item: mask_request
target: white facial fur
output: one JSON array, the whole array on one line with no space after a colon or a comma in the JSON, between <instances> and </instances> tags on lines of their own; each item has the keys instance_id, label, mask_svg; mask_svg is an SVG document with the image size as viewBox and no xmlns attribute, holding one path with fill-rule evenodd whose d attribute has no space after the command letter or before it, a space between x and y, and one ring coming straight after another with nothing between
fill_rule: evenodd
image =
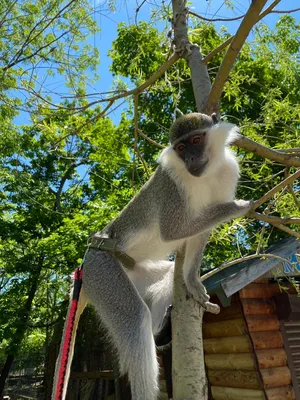
<instances>
[{"instance_id":1,"label":"white facial fur","mask_svg":"<svg viewBox=\"0 0 300 400\"><path fill-rule=\"evenodd\" d=\"M239 133L237 125L221 122L212 127L207 133L207 151L209 154L209 162L203 174L199 177L191 177L198 180L203 177L213 175L220 167L229 156L235 157L228 148L229 144L233 142ZM186 174L190 175L186 169L184 162L178 156L171 146L170 146L162 151L158 161L166 170L170 171L170 174L175 177L184 175L186 179Z\"/></svg>"},{"instance_id":2,"label":"white facial fur","mask_svg":"<svg viewBox=\"0 0 300 400\"><path fill-rule=\"evenodd\" d=\"M186 193L191 210L194 212L210 204L221 202L231 201L234 197L237 183L239 176L239 167L235 156L228 146L238 135L238 127L232 124L222 122L213 126L207 133L207 149L209 161L205 170L200 177L195 177L188 172L182 159L177 154L174 149L170 146L163 151L160 156L159 161L161 165L170 175L175 182Z\"/></svg>"}]
</instances>

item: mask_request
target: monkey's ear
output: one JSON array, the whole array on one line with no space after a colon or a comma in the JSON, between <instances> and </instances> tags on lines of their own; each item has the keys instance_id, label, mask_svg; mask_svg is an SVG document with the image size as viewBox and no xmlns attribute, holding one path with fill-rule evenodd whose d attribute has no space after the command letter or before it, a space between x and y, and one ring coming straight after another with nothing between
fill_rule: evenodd
<instances>
[{"instance_id":1,"label":"monkey's ear","mask_svg":"<svg viewBox=\"0 0 300 400\"><path fill-rule=\"evenodd\" d=\"M214 124L217 124L219 121L216 113L212 113L211 116L212 119Z\"/></svg>"}]
</instances>

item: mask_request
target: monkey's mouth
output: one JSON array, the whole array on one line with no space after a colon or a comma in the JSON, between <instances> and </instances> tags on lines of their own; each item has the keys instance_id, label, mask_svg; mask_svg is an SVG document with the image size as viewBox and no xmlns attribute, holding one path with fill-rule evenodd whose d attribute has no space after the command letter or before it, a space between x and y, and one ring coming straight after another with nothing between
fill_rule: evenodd
<instances>
[{"instance_id":1,"label":"monkey's mouth","mask_svg":"<svg viewBox=\"0 0 300 400\"><path fill-rule=\"evenodd\" d=\"M208 160L203 163L199 165L191 166L188 170L190 174L196 177L200 177L203 173L208 163Z\"/></svg>"}]
</instances>

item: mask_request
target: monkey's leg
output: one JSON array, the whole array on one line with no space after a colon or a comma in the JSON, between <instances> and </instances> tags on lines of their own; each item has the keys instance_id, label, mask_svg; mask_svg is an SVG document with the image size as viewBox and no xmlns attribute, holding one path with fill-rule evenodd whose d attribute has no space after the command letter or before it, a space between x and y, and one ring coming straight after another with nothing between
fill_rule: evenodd
<instances>
[{"instance_id":1,"label":"monkey's leg","mask_svg":"<svg viewBox=\"0 0 300 400\"><path fill-rule=\"evenodd\" d=\"M151 314L147 306L117 260L108 253L90 249L84 261L83 276L83 287L89 301L95 308L99 316L107 328L118 351L121 374L127 373L130 381L133 400L155 400L158 392L158 364L156 356L154 339L152 334L151 319Z\"/></svg>"},{"instance_id":2,"label":"monkey's leg","mask_svg":"<svg viewBox=\"0 0 300 400\"><path fill-rule=\"evenodd\" d=\"M149 260L138 264L133 270L128 270L128 275L135 285L139 293L150 309L152 318L152 326L153 334L155 335L159 333L162 327L164 317L168 307L172 304L174 268L174 262L164 260L160 260L156 262L151 262Z\"/></svg>"}]
</instances>

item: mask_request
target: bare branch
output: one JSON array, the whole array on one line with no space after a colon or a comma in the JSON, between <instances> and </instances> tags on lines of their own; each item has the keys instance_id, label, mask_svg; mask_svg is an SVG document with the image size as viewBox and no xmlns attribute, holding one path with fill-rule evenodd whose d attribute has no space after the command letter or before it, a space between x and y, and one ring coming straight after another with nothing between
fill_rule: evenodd
<instances>
[{"instance_id":1,"label":"bare branch","mask_svg":"<svg viewBox=\"0 0 300 400\"><path fill-rule=\"evenodd\" d=\"M188 13L202 20L210 22L225 21L229 22L231 21L235 21L241 19L246 15L244 14L242 15L237 17L231 18L210 18L204 17L190 10L188 10Z\"/></svg>"},{"instance_id":2,"label":"bare branch","mask_svg":"<svg viewBox=\"0 0 300 400\"><path fill-rule=\"evenodd\" d=\"M33 34L37 27L42 21L40 21L32 28L27 36L27 37L22 46L17 52L14 56L9 64L4 68L2 69L5 71L22 61L24 61L34 56L42 49L49 46L52 42L50 44L46 45L41 48L36 52L35 52L31 55L24 57L20 59L20 58L24 53L27 46L44 32L52 23L54 21L59 18L64 11L68 8L69 8L71 4L75 2L75 0L72 0L68 3L54 15L44 27L35 35L31 38L32 33ZM65 32L60 36L60 37L67 33Z\"/></svg>"},{"instance_id":3,"label":"bare branch","mask_svg":"<svg viewBox=\"0 0 300 400\"><path fill-rule=\"evenodd\" d=\"M207 64L213 57L225 48L231 43L235 36L235 35L228 39L223 43L215 49L208 54L203 60L203 63ZM272 11L273 7L274 7L281 1L279 0L275 0L272 4L263 11L258 17L256 22L255 23L259 22L262 19L267 15L276 11ZM242 17L237 17L240 18Z\"/></svg>"},{"instance_id":4,"label":"bare branch","mask_svg":"<svg viewBox=\"0 0 300 400\"><path fill-rule=\"evenodd\" d=\"M252 140L241 135L232 143L239 148L243 148L260 156L280 163L286 166L291 167L300 167L300 157L293 157L288 154L283 154L279 151L271 149Z\"/></svg>"},{"instance_id":5,"label":"bare branch","mask_svg":"<svg viewBox=\"0 0 300 400\"><path fill-rule=\"evenodd\" d=\"M298 178L300 177L300 169L293 174L284 180L269 191L258 200L255 202L253 207L252 210L254 210L256 209L264 203L276 193L281 189L285 187L293 182Z\"/></svg>"},{"instance_id":6,"label":"bare branch","mask_svg":"<svg viewBox=\"0 0 300 400\"><path fill-rule=\"evenodd\" d=\"M232 36L229 38L224 42L212 51L207 55L204 57L203 62L205 64L206 64L217 54L227 47L232 41L234 37L235 36Z\"/></svg>"},{"instance_id":7,"label":"bare branch","mask_svg":"<svg viewBox=\"0 0 300 400\"><path fill-rule=\"evenodd\" d=\"M300 218L292 217L279 217L268 215L261 214L253 211L250 211L247 215L247 217L260 220L271 224L276 226L282 224L300 224Z\"/></svg>"},{"instance_id":8,"label":"bare branch","mask_svg":"<svg viewBox=\"0 0 300 400\"><path fill-rule=\"evenodd\" d=\"M106 106L102 111L98 113L90 119L89 119L85 125L89 123L91 123L95 121L104 116L105 116L106 113L110 107L114 104L114 100L110 100Z\"/></svg>"},{"instance_id":9,"label":"bare branch","mask_svg":"<svg viewBox=\"0 0 300 400\"><path fill-rule=\"evenodd\" d=\"M210 22L214 22L223 21L227 22L239 20L246 16L245 15L245 14L242 15L237 17L229 18L209 18L202 16L197 13L194 12L190 10L189 9L188 13L204 21ZM295 8L297 9L287 10L273 10L268 12L268 13L281 14L286 14L296 12L300 10L300 8Z\"/></svg>"},{"instance_id":10,"label":"bare branch","mask_svg":"<svg viewBox=\"0 0 300 400\"><path fill-rule=\"evenodd\" d=\"M158 143L144 134L139 128L138 131L139 135L143 137L145 139L150 143L159 148L163 149L166 147Z\"/></svg>"},{"instance_id":11,"label":"bare branch","mask_svg":"<svg viewBox=\"0 0 300 400\"><path fill-rule=\"evenodd\" d=\"M286 14L295 12L300 11L300 6L299 8L288 10L275 10L271 11L271 13L284 14Z\"/></svg>"},{"instance_id":12,"label":"bare branch","mask_svg":"<svg viewBox=\"0 0 300 400\"><path fill-rule=\"evenodd\" d=\"M134 97L134 140L135 138L134 145L134 151L138 154L139 158L143 165L148 179L150 176L146 163L139 150L138 145L138 130L139 132L138 125L138 94L135 94ZM135 159L134 161L134 166L135 168ZM134 168L133 169L134 172Z\"/></svg>"},{"instance_id":13,"label":"bare branch","mask_svg":"<svg viewBox=\"0 0 300 400\"><path fill-rule=\"evenodd\" d=\"M3 68L3 71L6 71L16 65L22 62L27 61L32 58L39 54L40 52L46 48L50 47L53 44L59 40L64 36L70 32L71 31L67 31L65 32L64 32L59 36L54 39L50 42L39 48L34 52L31 54L22 58L18 58L15 62L10 63L10 64ZM49 49L49 53L51 53L55 48L53 47Z\"/></svg>"},{"instance_id":14,"label":"bare branch","mask_svg":"<svg viewBox=\"0 0 300 400\"><path fill-rule=\"evenodd\" d=\"M2 26L5 21L7 16L11 11L16 3L17 3L18 0L14 0L7 8L7 9L0 22L0 27L2 27Z\"/></svg>"},{"instance_id":15,"label":"bare branch","mask_svg":"<svg viewBox=\"0 0 300 400\"><path fill-rule=\"evenodd\" d=\"M291 183L290 182L287 186L289 191L292 196L294 200L295 205L296 205L300 212L300 203L295 192L294 191ZM288 166L285 170L285 178L288 178L289 176L290 169Z\"/></svg>"},{"instance_id":16,"label":"bare branch","mask_svg":"<svg viewBox=\"0 0 300 400\"><path fill-rule=\"evenodd\" d=\"M248 217L264 221L274 226L279 229L280 229L284 231L290 235L296 237L296 238L300 238L300 234L299 233L294 231L288 227L283 224L284 223L298 224L300 223L300 219L298 218L284 218L269 216L258 213L252 211L246 215ZM282 223L279 222L284 222Z\"/></svg>"},{"instance_id":17,"label":"bare branch","mask_svg":"<svg viewBox=\"0 0 300 400\"><path fill-rule=\"evenodd\" d=\"M287 233L292 236L296 237L296 238L300 239L300 234L296 232L293 231L293 230L286 226L281 224L277 225L275 225L275 227Z\"/></svg>"},{"instance_id":18,"label":"bare branch","mask_svg":"<svg viewBox=\"0 0 300 400\"><path fill-rule=\"evenodd\" d=\"M300 153L300 148L289 148L287 149L280 149L280 152L293 154L294 153Z\"/></svg>"},{"instance_id":19,"label":"bare branch","mask_svg":"<svg viewBox=\"0 0 300 400\"><path fill-rule=\"evenodd\" d=\"M240 26L237 31L225 56L220 67L212 88L208 99L208 103L206 107L206 113L210 114L213 112L218 110L218 104L226 81L228 77L233 64L251 30L254 25L258 20L259 14L264 6L268 0L253 0Z\"/></svg>"},{"instance_id":20,"label":"bare branch","mask_svg":"<svg viewBox=\"0 0 300 400\"><path fill-rule=\"evenodd\" d=\"M166 70L172 66L175 62L179 60L180 56L176 53L174 53L153 75L141 85L133 89L102 100L91 103L87 106L93 105L100 102L107 101L115 101L122 98L132 95L138 94L140 93L149 86L153 84L159 77L163 75Z\"/></svg>"}]
</instances>

